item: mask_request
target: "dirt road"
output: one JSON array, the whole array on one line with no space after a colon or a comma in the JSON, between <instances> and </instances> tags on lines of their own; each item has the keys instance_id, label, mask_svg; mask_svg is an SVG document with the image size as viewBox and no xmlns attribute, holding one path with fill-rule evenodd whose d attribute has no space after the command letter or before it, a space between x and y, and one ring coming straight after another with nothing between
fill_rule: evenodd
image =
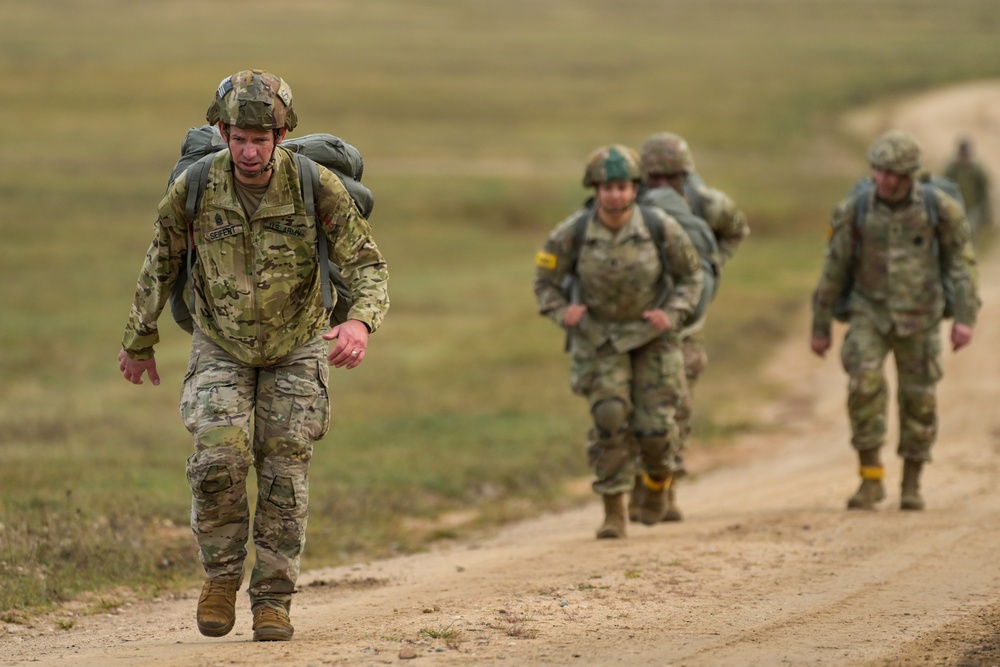
<instances>
[{"instance_id":1,"label":"dirt road","mask_svg":"<svg viewBox=\"0 0 1000 667\"><path fill-rule=\"evenodd\" d=\"M807 353L807 325L777 353L768 370L788 388L769 416L779 430L737 442L728 463L685 482L680 492L685 522L651 528L633 525L627 540L598 542L592 537L600 516L599 505L510 527L494 539L428 554L305 573L293 611L296 639L290 643L252 644L247 599L241 594L235 631L220 641L199 636L193 622L196 591L184 599L138 604L106 614L75 617L70 629L58 629L58 616L21 626L0 626L0 664L58 666L383 665L415 660L419 665L979 665L1000 664L1000 409L1000 258L994 255L981 265L984 309L972 348L958 354L946 353L946 376L939 392L942 420L935 462L925 473L926 512L899 512L900 462L887 447L888 499L877 512L845 512L844 502L856 486L856 460L849 447L844 402L844 377L834 355L822 362ZM879 123L890 117L925 140L932 164L942 161L960 132L973 136L984 158L1000 159L1000 84L943 91L857 121Z\"/></svg>"}]
</instances>

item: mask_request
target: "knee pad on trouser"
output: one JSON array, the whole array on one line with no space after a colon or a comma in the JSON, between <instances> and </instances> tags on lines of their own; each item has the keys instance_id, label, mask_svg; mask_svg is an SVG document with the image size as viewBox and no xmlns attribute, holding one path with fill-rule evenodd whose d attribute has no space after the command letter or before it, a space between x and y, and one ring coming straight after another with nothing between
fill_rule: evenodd
<instances>
[{"instance_id":1,"label":"knee pad on trouser","mask_svg":"<svg viewBox=\"0 0 1000 667\"><path fill-rule=\"evenodd\" d=\"M231 578L242 574L249 528L249 509L246 491L246 479L250 461L245 450L221 446L202 449L191 456L187 462L187 476L192 494L191 527L198 543L201 560L209 577Z\"/></svg>"},{"instance_id":2,"label":"knee pad on trouser","mask_svg":"<svg viewBox=\"0 0 1000 667\"><path fill-rule=\"evenodd\" d=\"M598 437L603 439L621 437L626 430L628 422L628 412L626 404L620 399L604 399L594 405L592 409L594 424Z\"/></svg>"},{"instance_id":3,"label":"knee pad on trouser","mask_svg":"<svg viewBox=\"0 0 1000 667\"><path fill-rule=\"evenodd\" d=\"M900 429L900 441L897 453L904 459L924 461L931 461L930 450L936 438L937 430L935 386L918 386L900 385L898 393Z\"/></svg>"},{"instance_id":4,"label":"knee pad on trouser","mask_svg":"<svg viewBox=\"0 0 1000 667\"><path fill-rule=\"evenodd\" d=\"M856 449L863 450L878 447L884 443L886 431L887 388L885 378L881 370L864 370L850 375L848 391L848 412L852 429L852 443Z\"/></svg>"}]
</instances>

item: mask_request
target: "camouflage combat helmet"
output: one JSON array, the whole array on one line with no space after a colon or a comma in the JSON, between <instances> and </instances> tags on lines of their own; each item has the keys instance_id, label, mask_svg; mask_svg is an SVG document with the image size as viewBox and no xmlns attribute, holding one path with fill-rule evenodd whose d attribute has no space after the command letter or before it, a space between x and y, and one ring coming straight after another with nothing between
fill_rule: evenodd
<instances>
[{"instance_id":1,"label":"camouflage combat helmet","mask_svg":"<svg viewBox=\"0 0 1000 667\"><path fill-rule=\"evenodd\" d=\"M634 149L618 144L614 144L595 150L587 159L583 183L584 187L591 187L611 181L625 180L640 181L642 177L638 154Z\"/></svg>"},{"instance_id":2,"label":"camouflage combat helmet","mask_svg":"<svg viewBox=\"0 0 1000 667\"><path fill-rule=\"evenodd\" d=\"M222 80L206 114L207 121L211 124L223 123L250 130L278 130L284 128L292 131L297 124L297 117L294 110L291 88L280 78L261 70L244 70Z\"/></svg>"},{"instance_id":3,"label":"camouflage combat helmet","mask_svg":"<svg viewBox=\"0 0 1000 667\"><path fill-rule=\"evenodd\" d=\"M868 159L873 168L900 174L910 174L917 171L921 165L920 147L915 137L903 131L893 130L882 135L873 143L868 152Z\"/></svg>"},{"instance_id":4,"label":"camouflage combat helmet","mask_svg":"<svg viewBox=\"0 0 1000 667\"><path fill-rule=\"evenodd\" d=\"M688 144L682 137L671 133L661 133L653 135L646 139L641 148L641 164L644 176L652 174L663 174L672 175L693 172L695 168L693 157Z\"/></svg>"}]
</instances>

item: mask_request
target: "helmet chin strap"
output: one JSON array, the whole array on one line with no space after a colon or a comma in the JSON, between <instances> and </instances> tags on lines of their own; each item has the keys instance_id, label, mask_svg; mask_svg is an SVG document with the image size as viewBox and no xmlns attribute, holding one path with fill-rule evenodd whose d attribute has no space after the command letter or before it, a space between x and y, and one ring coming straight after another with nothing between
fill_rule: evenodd
<instances>
[{"instance_id":1,"label":"helmet chin strap","mask_svg":"<svg viewBox=\"0 0 1000 667\"><path fill-rule=\"evenodd\" d=\"M616 207L614 208L602 205L600 205L600 208L611 214L615 215L627 212L635 203L634 197L629 203L621 207Z\"/></svg>"},{"instance_id":2,"label":"helmet chin strap","mask_svg":"<svg viewBox=\"0 0 1000 667\"><path fill-rule=\"evenodd\" d=\"M251 179L255 178L263 174L273 168L275 163L274 155L272 152L272 155L268 162L260 169L253 172L249 172L241 168L234 163L234 167L245 177Z\"/></svg>"}]
</instances>

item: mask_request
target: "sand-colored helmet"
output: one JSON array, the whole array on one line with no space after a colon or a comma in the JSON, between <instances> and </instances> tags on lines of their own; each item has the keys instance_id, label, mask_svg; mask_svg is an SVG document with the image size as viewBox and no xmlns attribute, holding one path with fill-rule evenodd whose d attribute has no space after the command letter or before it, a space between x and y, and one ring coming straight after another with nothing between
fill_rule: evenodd
<instances>
[{"instance_id":1,"label":"sand-colored helmet","mask_svg":"<svg viewBox=\"0 0 1000 667\"><path fill-rule=\"evenodd\" d=\"M291 88L280 78L261 70L244 70L224 79L220 84L205 117L209 124L215 124L220 122L243 129L254 130L278 130L284 128L292 131L297 124L297 117L294 110Z\"/></svg>"},{"instance_id":2,"label":"sand-colored helmet","mask_svg":"<svg viewBox=\"0 0 1000 667\"><path fill-rule=\"evenodd\" d=\"M687 141L678 135L670 133L658 133L647 138L640 149L642 172L647 177L651 174L662 174L671 175L694 172L695 168L692 154Z\"/></svg>"},{"instance_id":3,"label":"sand-colored helmet","mask_svg":"<svg viewBox=\"0 0 1000 667\"><path fill-rule=\"evenodd\" d=\"M638 153L632 148L618 144L614 144L595 150L587 159L583 183L584 187L592 187L611 181L640 181L642 177Z\"/></svg>"},{"instance_id":4,"label":"sand-colored helmet","mask_svg":"<svg viewBox=\"0 0 1000 667\"><path fill-rule=\"evenodd\" d=\"M900 174L911 174L917 171L921 165L921 154L920 147L916 139L908 133L896 129L882 134L871 146L868 152L868 160L872 167L878 169Z\"/></svg>"}]
</instances>

